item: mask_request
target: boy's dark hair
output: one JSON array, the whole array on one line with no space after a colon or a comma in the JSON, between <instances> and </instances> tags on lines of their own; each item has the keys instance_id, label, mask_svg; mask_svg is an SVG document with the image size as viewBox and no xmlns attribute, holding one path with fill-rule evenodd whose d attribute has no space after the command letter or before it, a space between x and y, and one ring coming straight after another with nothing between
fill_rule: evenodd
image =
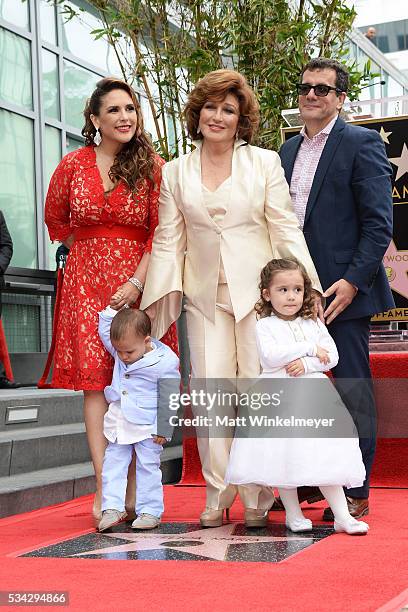
<instances>
[{"instance_id":1,"label":"boy's dark hair","mask_svg":"<svg viewBox=\"0 0 408 612\"><path fill-rule=\"evenodd\" d=\"M151 335L151 323L150 319L144 311L131 308L125 309L118 312L116 316L113 318L110 330L110 337L112 342L119 341L123 339L128 333L135 333L136 335L146 337Z\"/></svg>"},{"instance_id":2,"label":"boy's dark hair","mask_svg":"<svg viewBox=\"0 0 408 612\"><path fill-rule=\"evenodd\" d=\"M347 92L349 84L349 73L346 67L342 64L335 60L323 57L319 57L311 60L303 67L301 74L301 79L306 70L311 71L329 69L333 69L336 73L336 80L335 84L336 88L342 92Z\"/></svg>"}]
</instances>

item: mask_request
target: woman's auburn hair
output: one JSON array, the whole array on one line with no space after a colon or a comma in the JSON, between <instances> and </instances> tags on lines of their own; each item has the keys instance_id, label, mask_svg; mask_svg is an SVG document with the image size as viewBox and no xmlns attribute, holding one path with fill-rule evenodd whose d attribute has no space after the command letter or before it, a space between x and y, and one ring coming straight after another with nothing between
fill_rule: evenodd
<instances>
[{"instance_id":1,"label":"woman's auburn hair","mask_svg":"<svg viewBox=\"0 0 408 612\"><path fill-rule=\"evenodd\" d=\"M85 139L85 145L95 145L94 139L97 131L91 120L91 115L99 116L103 97L113 90L120 89L129 94L135 107L137 118L136 132L130 141L123 146L116 156L113 164L109 172L110 179L115 183L121 179L126 183L132 192L137 191L139 182L146 179L154 183L155 179L157 158L151 139L144 129L144 123L140 105L134 90L125 81L112 77L106 77L97 82L96 87L91 96L86 103L84 111L85 124L81 132Z\"/></svg>"},{"instance_id":2,"label":"woman's auburn hair","mask_svg":"<svg viewBox=\"0 0 408 612\"><path fill-rule=\"evenodd\" d=\"M194 140L202 139L202 134L197 131L199 124L200 112L207 100L221 101L225 99L228 94L232 94L238 97L240 113L238 124L237 137L244 139L247 143L251 143L258 129L260 117L259 114L259 105L252 89L248 84L244 76L237 71L225 69L220 69L209 73L199 80L194 88L190 93L184 111L184 116L186 123L189 136Z\"/></svg>"}]
</instances>

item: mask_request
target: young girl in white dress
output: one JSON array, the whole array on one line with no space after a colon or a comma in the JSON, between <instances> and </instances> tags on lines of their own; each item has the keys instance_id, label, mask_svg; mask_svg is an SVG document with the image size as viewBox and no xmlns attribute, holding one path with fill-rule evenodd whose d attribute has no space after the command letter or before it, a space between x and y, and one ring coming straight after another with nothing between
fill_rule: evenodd
<instances>
[{"instance_id":1,"label":"young girl in white dress","mask_svg":"<svg viewBox=\"0 0 408 612\"><path fill-rule=\"evenodd\" d=\"M240 485L252 483L277 487L286 512L286 526L293 532L311 531L313 522L303 516L297 496L297 486L318 486L331 507L335 517L334 526L335 531L361 535L366 534L369 527L365 522L356 520L349 513L343 487L357 487L363 484L365 472L357 437L283 438L236 438L233 442L225 482ZM324 324L314 318L314 300L311 283L304 268L299 262L287 259L277 259L269 262L262 270L260 283L261 297L255 308L260 317L256 325L256 337L262 369L262 378L324 378L326 373L338 363L338 355L336 347ZM345 409L341 419L349 419L353 430L352 418L339 400L340 410Z\"/></svg>"}]
</instances>

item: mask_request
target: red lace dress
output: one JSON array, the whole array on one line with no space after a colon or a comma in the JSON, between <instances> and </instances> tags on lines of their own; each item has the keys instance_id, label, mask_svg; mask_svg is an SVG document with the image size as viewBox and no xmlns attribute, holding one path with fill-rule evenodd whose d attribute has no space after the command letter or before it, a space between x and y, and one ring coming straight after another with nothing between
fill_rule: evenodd
<instances>
[{"instance_id":1,"label":"red lace dress","mask_svg":"<svg viewBox=\"0 0 408 612\"><path fill-rule=\"evenodd\" d=\"M52 176L45 204L45 219L51 240L64 241L76 228L95 225L126 225L145 229L148 233L148 242L140 242L126 238L89 238L75 241L70 251L65 270L57 332L52 381L52 387L80 390L103 390L111 381L113 361L101 343L98 333L98 312L108 304L111 296L135 271L144 253L150 251L154 231L158 221L158 200L163 160L157 156L155 186L146 180L136 194L132 194L124 182L120 181L108 195L104 193L103 185L97 165L94 147L88 146L68 154L62 160ZM176 328L174 324L162 339L177 353L178 348Z\"/></svg>"}]
</instances>

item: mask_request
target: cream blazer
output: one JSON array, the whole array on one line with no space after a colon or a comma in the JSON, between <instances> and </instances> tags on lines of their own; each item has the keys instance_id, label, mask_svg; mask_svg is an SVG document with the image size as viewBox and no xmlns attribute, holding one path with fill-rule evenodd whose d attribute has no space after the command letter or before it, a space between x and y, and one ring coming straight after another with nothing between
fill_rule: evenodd
<instances>
[{"instance_id":1,"label":"cream blazer","mask_svg":"<svg viewBox=\"0 0 408 612\"><path fill-rule=\"evenodd\" d=\"M220 262L222 258L236 321L243 319L253 308L259 297L260 270L272 258L295 257L304 264L315 288L322 292L318 277L296 217L278 154L272 151L248 145L243 139L235 142L232 163L232 185L226 214L220 224L214 223L203 202L201 178L201 141L196 143L197 149L164 165L159 202L159 222L154 235L152 251L141 306L143 310L156 301L156 316L153 326L153 336L160 338L180 313L183 292L196 308L211 321L215 321L216 297Z\"/></svg>"}]
</instances>

